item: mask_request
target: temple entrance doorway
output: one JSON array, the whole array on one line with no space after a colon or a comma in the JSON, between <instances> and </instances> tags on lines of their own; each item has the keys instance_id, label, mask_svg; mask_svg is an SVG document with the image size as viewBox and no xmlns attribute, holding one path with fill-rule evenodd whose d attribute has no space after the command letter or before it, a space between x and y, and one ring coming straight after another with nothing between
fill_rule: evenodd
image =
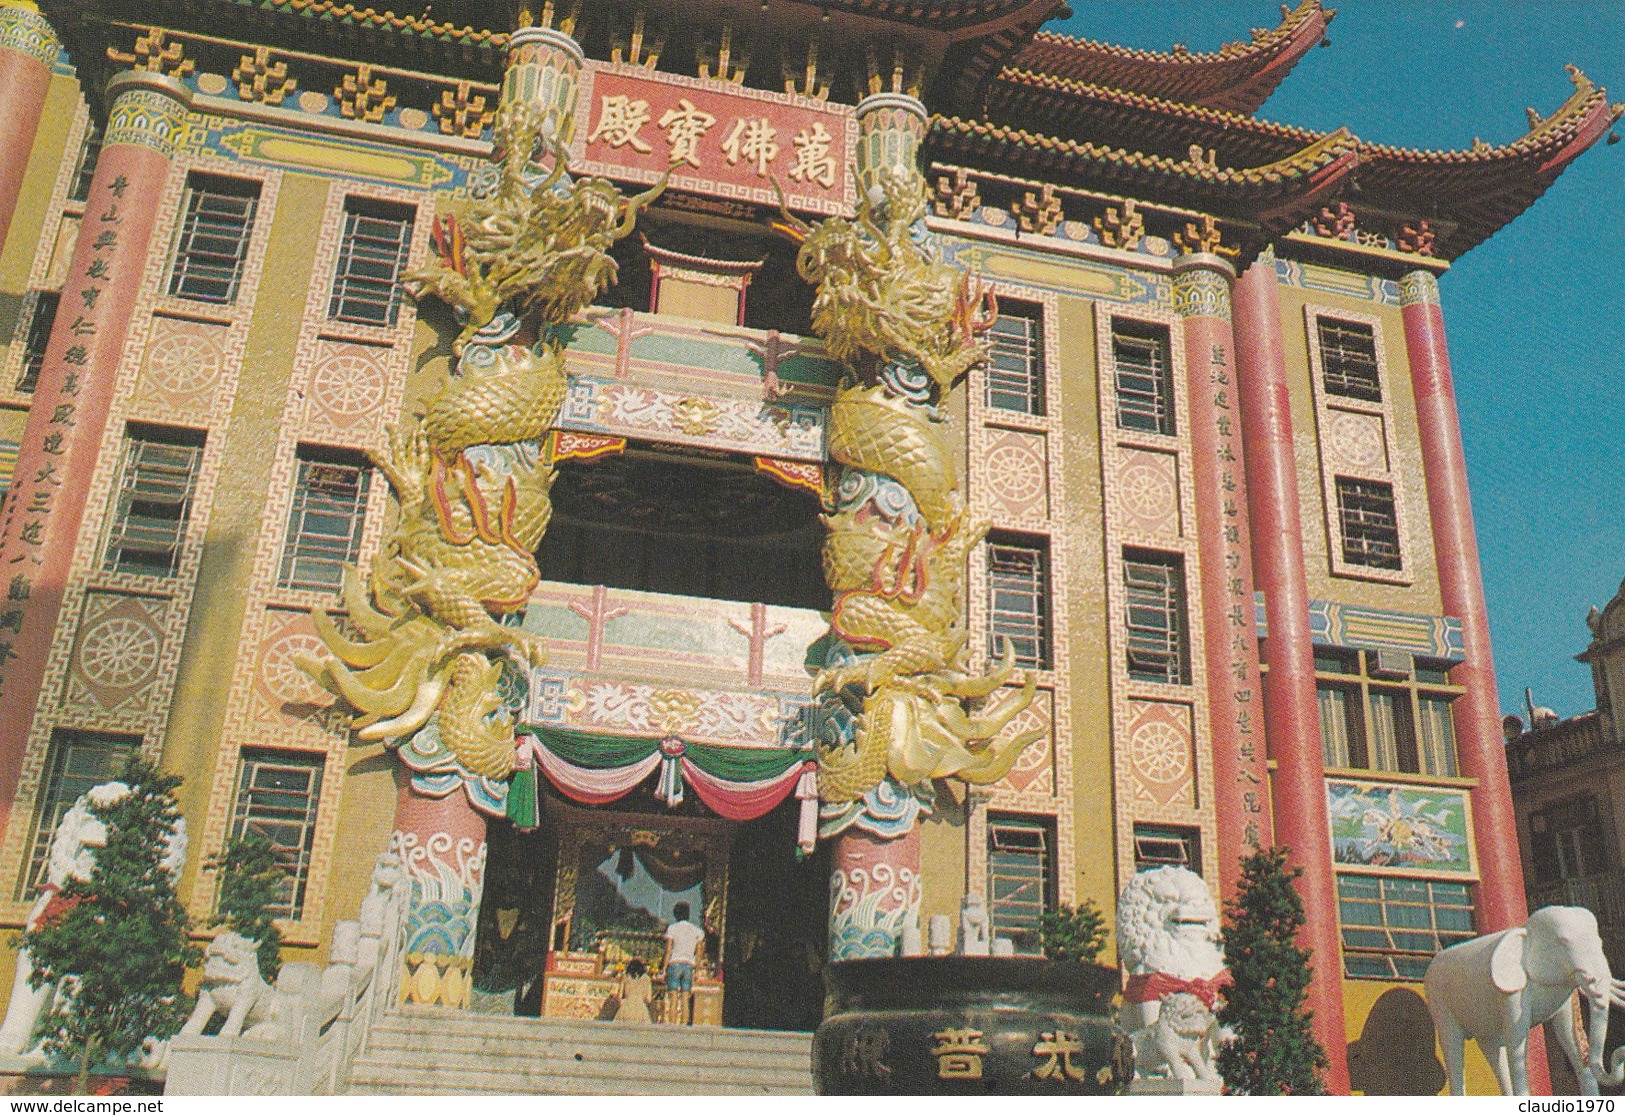
<instances>
[{"instance_id":1,"label":"temple entrance doorway","mask_svg":"<svg viewBox=\"0 0 1625 1115\"><path fill-rule=\"evenodd\" d=\"M653 976L656 1022L786 1030L812 1030L822 1016L828 870L827 853L796 857L797 805L792 799L752 822L719 819L693 798L672 810L642 790L605 807L581 806L548 789L542 797L541 824L529 833L502 821L490 825L487 871L475 952L473 1010L491 1013L597 1020L614 1018L623 970L640 958ZM666 930L681 904L705 931L705 941L691 996L667 996L661 974Z\"/></svg>"}]
</instances>

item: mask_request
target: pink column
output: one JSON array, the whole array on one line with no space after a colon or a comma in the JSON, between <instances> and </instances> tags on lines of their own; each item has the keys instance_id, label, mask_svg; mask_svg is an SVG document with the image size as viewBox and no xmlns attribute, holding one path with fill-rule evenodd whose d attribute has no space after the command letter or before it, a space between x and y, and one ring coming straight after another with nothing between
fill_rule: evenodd
<instances>
[{"instance_id":1,"label":"pink column","mask_svg":"<svg viewBox=\"0 0 1625 1115\"><path fill-rule=\"evenodd\" d=\"M1461 775L1479 781L1472 795L1474 832L1480 870L1475 906L1479 932L1487 933L1523 924L1528 913L1507 767L1477 543L1437 282L1429 271L1413 271L1400 280L1400 301L1427 486L1428 503L1443 612L1461 619L1467 659L1451 671L1452 681L1466 690L1451 706ZM1537 1034L1528 1051L1531 1090L1548 1087L1544 1049Z\"/></svg>"},{"instance_id":2,"label":"pink column","mask_svg":"<svg viewBox=\"0 0 1625 1115\"><path fill-rule=\"evenodd\" d=\"M188 93L178 82L147 72L118 74L109 84L110 115L103 148L21 443L0 540L0 766L0 827L10 817L20 766L114 390L116 378L176 140L184 126Z\"/></svg>"},{"instance_id":3,"label":"pink column","mask_svg":"<svg viewBox=\"0 0 1625 1115\"><path fill-rule=\"evenodd\" d=\"M1319 1037L1334 1065L1327 1082L1333 1092L1348 1092L1335 874L1329 851L1329 826L1315 684L1289 387L1286 380L1282 325L1273 257L1266 257L1250 268L1235 284L1236 369L1247 470L1247 500L1252 522L1252 551L1257 585L1265 596L1268 631L1261 653L1270 668L1263 692L1264 723L1269 752L1277 765L1271 783L1276 842L1292 850L1291 860L1304 871L1297 885L1308 918L1300 942L1318 957L1311 993Z\"/></svg>"},{"instance_id":4,"label":"pink column","mask_svg":"<svg viewBox=\"0 0 1625 1115\"><path fill-rule=\"evenodd\" d=\"M467 1009L471 1000L473 959L487 853L486 817L473 808L460 782L449 794L433 798L412 787L412 770L397 761L395 774L398 788L397 807L389 849L398 856L410 883L400 999L404 1002L442 1005Z\"/></svg>"},{"instance_id":5,"label":"pink column","mask_svg":"<svg viewBox=\"0 0 1625 1115\"><path fill-rule=\"evenodd\" d=\"M1211 743L1219 835L1218 864L1224 896L1234 895L1242 857L1272 841L1263 735L1245 467L1236 390L1229 285L1234 270L1219 256L1196 253L1175 260L1174 307L1183 322L1193 477L1195 489Z\"/></svg>"},{"instance_id":6,"label":"pink column","mask_svg":"<svg viewBox=\"0 0 1625 1115\"><path fill-rule=\"evenodd\" d=\"M836 839L833 855L829 917L829 959L835 961L899 956L904 927L918 924L922 894L920 830L917 822L910 821L904 834L886 839L852 827Z\"/></svg>"},{"instance_id":7,"label":"pink column","mask_svg":"<svg viewBox=\"0 0 1625 1115\"><path fill-rule=\"evenodd\" d=\"M46 20L30 5L10 4L0 7L0 121L4 121L4 144L0 146L0 247L4 246L11 218L16 207L59 48L56 36Z\"/></svg>"}]
</instances>

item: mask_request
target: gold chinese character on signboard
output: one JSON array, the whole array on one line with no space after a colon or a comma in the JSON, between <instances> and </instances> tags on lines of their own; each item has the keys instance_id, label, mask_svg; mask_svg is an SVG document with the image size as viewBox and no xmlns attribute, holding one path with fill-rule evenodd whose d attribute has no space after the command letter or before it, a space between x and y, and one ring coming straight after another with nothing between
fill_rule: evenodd
<instances>
[{"instance_id":1,"label":"gold chinese character on signboard","mask_svg":"<svg viewBox=\"0 0 1625 1115\"><path fill-rule=\"evenodd\" d=\"M1085 1080L1085 1070L1072 1063L1072 1055L1083 1053L1083 1043L1079 1038L1063 1030L1043 1033L1031 1052L1035 1056L1046 1056L1047 1060L1032 1072L1035 1078L1042 1080L1081 1082Z\"/></svg>"},{"instance_id":2,"label":"gold chinese character on signboard","mask_svg":"<svg viewBox=\"0 0 1625 1115\"><path fill-rule=\"evenodd\" d=\"M983 1032L969 1028L947 1028L932 1035L933 1046L931 1054L938 1059L938 1079L981 1080L983 1075L982 1056L992 1052L983 1039Z\"/></svg>"},{"instance_id":3,"label":"gold chinese character on signboard","mask_svg":"<svg viewBox=\"0 0 1625 1115\"><path fill-rule=\"evenodd\" d=\"M742 159L755 164L755 170L759 177L766 177L768 164L777 156L779 149L776 141L777 131L766 118L740 119L737 122L722 145L730 164L736 164Z\"/></svg>"},{"instance_id":4,"label":"gold chinese character on signboard","mask_svg":"<svg viewBox=\"0 0 1625 1115\"><path fill-rule=\"evenodd\" d=\"M601 98L601 111L598 123L588 138L589 143L602 139L610 146L616 148L628 146L641 153L650 153L653 148L639 137L640 129L650 121L649 104L644 100L632 100L627 94L605 95Z\"/></svg>"},{"instance_id":5,"label":"gold chinese character on signboard","mask_svg":"<svg viewBox=\"0 0 1625 1115\"><path fill-rule=\"evenodd\" d=\"M831 154L832 137L821 122L815 122L810 129L804 128L794 137L795 163L789 174L792 179L820 184L826 188L833 186L836 173L836 163Z\"/></svg>"},{"instance_id":6,"label":"gold chinese character on signboard","mask_svg":"<svg viewBox=\"0 0 1625 1115\"><path fill-rule=\"evenodd\" d=\"M680 161L697 168L701 166L697 153L699 140L716 122L715 118L697 107L687 97L679 100L677 107L667 110L658 121L658 126L666 132L671 148L669 159L674 164Z\"/></svg>"}]
</instances>

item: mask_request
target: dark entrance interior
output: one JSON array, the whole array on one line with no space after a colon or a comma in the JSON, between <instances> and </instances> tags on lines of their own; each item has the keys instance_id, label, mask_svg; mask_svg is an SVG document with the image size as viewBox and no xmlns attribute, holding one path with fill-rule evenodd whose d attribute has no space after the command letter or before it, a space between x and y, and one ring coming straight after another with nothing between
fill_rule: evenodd
<instances>
[{"instance_id":1,"label":"dark entrance interior","mask_svg":"<svg viewBox=\"0 0 1625 1115\"><path fill-rule=\"evenodd\" d=\"M589 462L564 462L552 491L554 514L537 555L543 579L669 594L827 610L831 600L819 565L823 533L816 496L787 488L745 464L729 460L702 460L634 449L621 456Z\"/></svg>"}]
</instances>

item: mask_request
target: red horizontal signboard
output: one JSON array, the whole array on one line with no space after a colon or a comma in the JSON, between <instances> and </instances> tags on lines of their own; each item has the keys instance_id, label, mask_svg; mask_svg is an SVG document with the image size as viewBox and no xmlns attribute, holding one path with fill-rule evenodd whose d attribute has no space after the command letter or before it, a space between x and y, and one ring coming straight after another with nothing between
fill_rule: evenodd
<instances>
[{"instance_id":1,"label":"red horizontal signboard","mask_svg":"<svg viewBox=\"0 0 1625 1115\"><path fill-rule=\"evenodd\" d=\"M850 213L855 195L851 167L856 141L856 122L850 106L745 88L725 82L655 72L636 66L588 62L582 76L571 165L575 171L644 183L655 181L674 162L671 187L749 202L776 204L775 181L792 209L819 214Z\"/></svg>"}]
</instances>

